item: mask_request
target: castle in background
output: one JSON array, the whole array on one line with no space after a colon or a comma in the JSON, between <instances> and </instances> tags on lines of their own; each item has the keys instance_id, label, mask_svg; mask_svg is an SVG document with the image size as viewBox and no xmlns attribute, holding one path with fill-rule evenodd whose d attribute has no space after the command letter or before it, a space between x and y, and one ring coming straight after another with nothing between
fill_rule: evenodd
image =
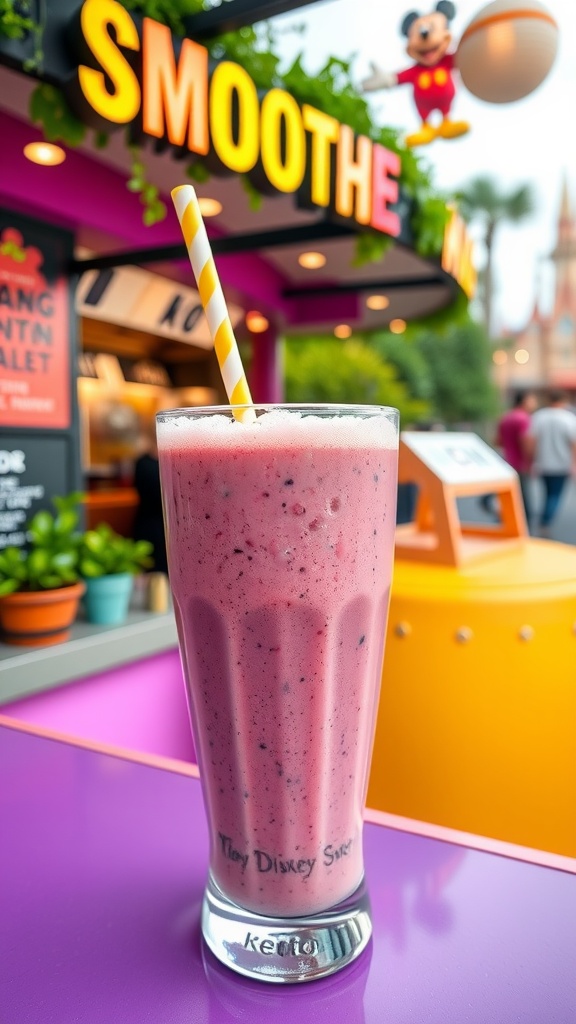
<instances>
[{"instance_id":1,"label":"castle in background","mask_svg":"<svg viewBox=\"0 0 576 1024\"><path fill-rule=\"evenodd\" d=\"M572 212L567 181L563 180L556 245L550 257L554 265L555 285L553 308L549 316L542 314L537 295L532 314L523 330L504 336L509 345L494 352L494 377L499 387L506 391L533 389L561 388L576 394L576 218Z\"/></svg>"}]
</instances>

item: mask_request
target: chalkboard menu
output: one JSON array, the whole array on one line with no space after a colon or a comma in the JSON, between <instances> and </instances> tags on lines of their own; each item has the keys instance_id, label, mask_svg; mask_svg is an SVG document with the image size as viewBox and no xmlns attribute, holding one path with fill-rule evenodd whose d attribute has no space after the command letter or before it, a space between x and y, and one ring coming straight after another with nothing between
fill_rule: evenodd
<instances>
[{"instance_id":1,"label":"chalkboard menu","mask_svg":"<svg viewBox=\"0 0 576 1024\"><path fill-rule=\"evenodd\" d=\"M62 495L81 488L78 415L76 391L76 318L74 314L68 270L73 251L73 236L68 232L0 208L0 549L12 543L21 547L26 541L26 523L39 508L49 508L53 495Z\"/></svg>"}]
</instances>

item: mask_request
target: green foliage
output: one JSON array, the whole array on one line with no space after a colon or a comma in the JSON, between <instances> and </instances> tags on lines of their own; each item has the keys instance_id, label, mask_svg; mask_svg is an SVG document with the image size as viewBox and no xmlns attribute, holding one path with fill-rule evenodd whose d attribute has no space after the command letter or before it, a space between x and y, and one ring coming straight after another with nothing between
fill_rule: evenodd
<instances>
[{"instance_id":1,"label":"green foliage","mask_svg":"<svg viewBox=\"0 0 576 1024\"><path fill-rule=\"evenodd\" d=\"M211 57L215 60L230 60L243 66L250 76L258 89L263 90L282 85L282 80L278 72L280 58L274 51L276 37L270 28L262 23L252 26L246 26L234 32L224 34L207 44Z\"/></svg>"},{"instance_id":2,"label":"green foliage","mask_svg":"<svg viewBox=\"0 0 576 1024\"><path fill-rule=\"evenodd\" d=\"M407 334L408 338L412 337L414 333L424 330L433 330L442 332L449 327L468 324L470 318L468 298L464 292L458 290L454 299L447 307L437 310L410 323Z\"/></svg>"},{"instance_id":3,"label":"green foliage","mask_svg":"<svg viewBox=\"0 0 576 1024\"><path fill-rule=\"evenodd\" d=\"M150 226L164 219L166 215L166 206L159 196L159 189L147 180L145 166L136 147L130 147L132 160L131 165L131 176L127 183L127 189L140 195L140 201L144 207L142 218L145 225Z\"/></svg>"},{"instance_id":4,"label":"green foliage","mask_svg":"<svg viewBox=\"0 0 576 1024\"><path fill-rule=\"evenodd\" d=\"M241 180L242 186L248 198L248 203L250 210L256 212L262 208L263 196L255 187L247 175L242 175Z\"/></svg>"},{"instance_id":5,"label":"green foliage","mask_svg":"<svg viewBox=\"0 0 576 1024\"><path fill-rule=\"evenodd\" d=\"M137 541L118 535L106 524L100 524L93 530L86 531L81 540L79 565L81 575L86 578L94 578L108 575L124 573L136 574L142 569L151 567L153 563L151 556L154 546L147 541Z\"/></svg>"},{"instance_id":6,"label":"green foliage","mask_svg":"<svg viewBox=\"0 0 576 1024\"><path fill-rule=\"evenodd\" d=\"M355 256L353 262L353 266L360 266L368 262L380 262L392 247L394 243L392 237L387 235L372 233L362 233L357 236Z\"/></svg>"},{"instance_id":7,"label":"green foliage","mask_svg":"<svg viewBox=\"0 0 576 1024\"><path fill-rule=\"evenodd\" d=\"M481 298L486 329L489 334L492 328L493 286L493 254L495 237L498 227L505 222L518 223L530 216L535 207L535 196L530 186L526 185L507 191L501 189L497 180L488 176L477 176L456 194L459 209L466 220L479 222L482 226L482 235L486 258L481 287Z\"/></svg>"},{"instance_id":8,"label":"green foliage","mask_svg":"<svg viewBox=\"0 0 576 1024\"><path fill-rule=\"evenodd\" d=\"M422 189L417 189L417 199L411 221L411 225L414 235L416 249L422 257L434 257L439 255L442 250L445 229L451 214L444 198L434 194L424 194Z\"/></svg>"},{"instance_id":9,"label":"green foliage","mask_svg":"<svg viewBox=\"0 0 576 1024\"><path fill-rule=\"evenodd\" d=\"M368 341L371 346L385 362L392 366L398 379L406 388L411 397L429 403L433 396L433 385L428 364L421 351L403 335L401 336L386 331L374 334Z\"/></svg>"},{"instance_id":10,"label":"green foliage","mask_svg":"<svg viewBox=\"0 0 576 1024\"><path fill-rule=\"evenodd\" d=\"M202 0L121 0L122 4L126 9L135 11L169 26L174 33L184 35L184 25L183 18L203 9Z\"/></svg>"},{"instance_id":11,"label":"green foliage","mask_svg":"<svg viewBox=\"0 0 576 1024\"><path fill-rule=\"evenodd\" d=\"M448 425L459 423L474 423L493 417L498 411L498 397L496 388L492 380L492 349L485 328L470 319L465 324L452 324L442 332L430 331L415 332L412 344L427 365L432 392L431 396L434 413Z\"/></svg>"},{"instance_id":12,"label":"green foliage","mask_svg":"<svg viewBox=\"0 0 576 1024\"><path fill-rule=\"evenodd\" d=\"M28 33L34 30L35 24L32 18L28 16L30 12L30 2L27 0L17 2L17 0L0 0L0 34L8 38L21 40L25 38Z\"/></svg>"},{"instance_id":13,"label":"green foliage","mask_svg":"<svg viewBox=\"0 0 576 1024\"><path fill-rule=\"evenodd\" d=\"M54 497L53 502L56 509L56 516L45 510L38 511L28 525L30 547L26 549L7 547L0 555L0 597L20 590L31 591L60 588L74 583L78 580L80 534L77 529L79 518L78 506L84 495L76 492L64 497Z\"/></svg>"},{"instance_id":14,"label":"green foliage","mask_svg":"<svg viewBox=\"0 0 576 1024\"><path fill-rule=\"evenodd\" d=\"M440 330L430 330L414 324L402 337L383 330L364 339L356 338L342 342L329 337L295 338L287 340L285 348L285 374L286 400L296 402L359 403L392 405L400 409L403 428L433 417L441 420L449 426L460 423L477 423L493 417L499 410L498 393L492 381L492 347L482 326L461 314L459 319Z\"/></svg>"},{"instance_id":15,"label":"green foliage","mask_svg":"<svg viewBox=\"0 0 576 1024\"><path fill-rule=\"evenodd\" d=\"M36 22L32 16L32 0L0 0L0 34L10 39L24 40L30 37L33 42L33 53L23 64L23 70L30 73L40 71L43 58L42 42L44 26L43 20Z\"/></svg>"},{"instance_id":16,"label":"green foliage","mask_svg":"<svg viewBox=\"0 0 576 1024\"><path fill-rule=\"evenodd\" d=\"M426 402L411 396L391 365L385 362L375 350L358 338L343 342L330 338L315 337L307 339L291 339L285 343L285 372L286 400L290 402L316 402L389 405L399 409L403 420L413 422L422 418L429 411Z\"/></svg>"},{"instance_id":17,"label":"green foliage","mask_svg":"<svg viewBox=\"0 0 576 1024\"><path fill-rule=\"evenodd\" d=\"M199 159L195 159L186 167L185 172L189 178L199 184L201 184L209 180L210 176L210 172L204 163Z\"/></svg>"},{"instance_id":18,"label":"green foliage","mask_svg":"<svg viewBox=\"0 0 576 1024\"><path fill-rule=\"evenodd\" d=\"M51 142L63 142L73 147L78 145L84 141L87 130L85 126L71 111L62 92L54 86L46 83L40 83L31 93L29 103L29 115L32 122L41 124L45 139Z\"/></svg>"},{"instance_id":19,"label":"green foliage","mask_svg":"<svg viewBox=\"0 0 576 1024\"><path fill-rule=\"evenodd\" d=\"M535 197L532 189L529 185L524 185L509 191L502 191L496 179L486 176L478 176L457 192L456 197L459 206L459 210L468 221L479 217L487 224L506 220L516 222L528 217L535 210Z\"/></svg>"}]
</instances>

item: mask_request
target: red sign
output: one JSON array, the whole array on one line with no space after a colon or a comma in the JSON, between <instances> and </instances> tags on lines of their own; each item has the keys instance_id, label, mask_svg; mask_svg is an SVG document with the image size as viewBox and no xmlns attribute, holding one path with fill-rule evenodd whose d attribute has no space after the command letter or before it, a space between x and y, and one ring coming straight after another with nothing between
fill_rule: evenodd
<instances>
[{"instance_id":1,"label":"red sign","mask_svg":"<svg viewBox=\"0 0 576 1024\"><path fill-rule=\"evenodd\" d=\"M0 426L61 429L69 427L71 420L70 392L69 297L67 280L60 276L49 282L43 271L44 255L40 249L33 246L24 246L22 234L16 228L8 227L0 235Z\"/></svg>"}]
</instances>

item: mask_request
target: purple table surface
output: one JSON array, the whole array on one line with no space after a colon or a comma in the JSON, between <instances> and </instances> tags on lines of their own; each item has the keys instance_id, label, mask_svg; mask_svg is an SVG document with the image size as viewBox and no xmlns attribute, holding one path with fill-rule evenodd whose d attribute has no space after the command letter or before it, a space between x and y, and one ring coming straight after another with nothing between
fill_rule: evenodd
<instances>
[{"instance_id":1,"label":"purple table surface","mask_svg":"<svg viewBox=\"0 0 576 1024\"><path fill-rule=\"evenodd\" d=\"M365 826L365 860L374 913L374 941L355 964L326 980L288 987L267 985L235 976L205 950L199 936L199 915L207 861L207 836L199 782L193 777L9 728L0 728L0 1023L5 1024L219 1024L241 1020L247 1024L389 1024L576 1024L576 878L568 873L371 824Z\"/></svg>"}]
</instances>

